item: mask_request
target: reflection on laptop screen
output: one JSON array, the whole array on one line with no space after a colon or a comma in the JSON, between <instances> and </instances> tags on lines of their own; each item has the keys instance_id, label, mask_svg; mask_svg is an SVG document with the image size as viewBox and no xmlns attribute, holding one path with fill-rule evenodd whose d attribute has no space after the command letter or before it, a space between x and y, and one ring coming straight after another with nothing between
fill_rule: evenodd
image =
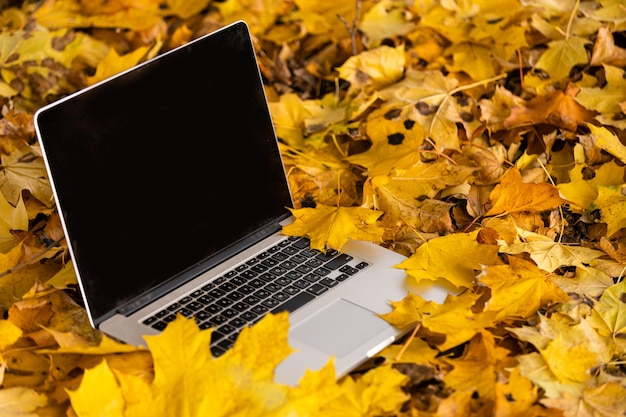
<instances>
[{"instance_id":1,"label":"reflection on laptop screen","mask_svg":"<svg viewBox=\"0 0 626 417\"><path fill-rule=\"evenodd\" d=\"M96 320L110 313L109 306L122 304L218 251L284 216L291 203L252 47L248 38L219 33L158 58L37 114L42 139L69 237L84 285L90 287L86 300Z\"/></svg>"}]
</instances>

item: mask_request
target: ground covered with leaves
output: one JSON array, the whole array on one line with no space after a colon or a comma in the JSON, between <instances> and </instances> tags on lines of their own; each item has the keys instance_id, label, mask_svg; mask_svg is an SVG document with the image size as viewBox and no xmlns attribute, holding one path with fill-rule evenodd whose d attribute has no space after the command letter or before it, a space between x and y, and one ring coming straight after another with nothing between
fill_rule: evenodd
<instances>
[{"instance_id":1,"label":"ground covered with leaves","mask_svg":"<svg viewBox=\"0 0 626 417\"><path fill-rule=\"evenodd\" d=\"M622 0L474 0L331 0L140 0L54 0L15 2L3 0L0 16L0 162L0 377L0 416L305 416L598 416L626 415L626 286L623 279L626 268L626 131L626 3ZM295 202L293 223L284 233L308 236L315 248L340 248L349 238L372 241L408 256L399 266L410 280L445 280L459 291L439 305L412 294L393 302L385 320L415 329L405 340L384 350L376 363L336 382L332 364L304 376L297 388L274 383L273 370L288 353L286 313L268 317L242 333L234 349L213 360L207 347L211 330L200 331L192 320L179 318L160 335L147 338L148 349L119 344L91 329L76 291L76 282L33 128L32 113L45 104L241 18L250 24ZM100 214L94 206L94 232Z\"/></svg>"}]
</instances>

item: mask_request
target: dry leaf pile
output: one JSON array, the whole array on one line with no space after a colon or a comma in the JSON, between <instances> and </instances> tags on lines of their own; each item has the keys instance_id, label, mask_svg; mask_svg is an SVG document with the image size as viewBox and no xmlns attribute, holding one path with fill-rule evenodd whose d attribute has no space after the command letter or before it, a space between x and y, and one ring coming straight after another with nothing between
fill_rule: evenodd
<instances>
[{"instance_id":1,"label":"dry leaf pile","mask_svg":"<svg viewBox=\"0 0 626 417\"><path fill-rule=\"evenodd\" d=\"M0 416L288 416L303 415L435 417L459 416L538 417L604 417L624 415L626 408L626 285L623 279L626 268L626 74L626 3L622 0L423 0L265 0L165 0L48 0L2 3L0 43L0 271ZM251 26L295 202L294 221L284 233L309 237L315 248L340 248L349 239L370 240L408 256L400 267L410 280L443 281L459 291L439 305L413 294L392 302L393 311L384 317L393 324L415 328L405 341L383 350L376 365L335 382L331 362L321 370L305 374L298 388L273 383L272 370L288 354L286 314L269 316L242 334L233 350L214 360L206 347L211 334L181 316L159 336L147 338L149 350L116 343L91 329L76 293L75 279L34 132L31 115L41 106L241 18Z\"/></svg>"}]
</instances>

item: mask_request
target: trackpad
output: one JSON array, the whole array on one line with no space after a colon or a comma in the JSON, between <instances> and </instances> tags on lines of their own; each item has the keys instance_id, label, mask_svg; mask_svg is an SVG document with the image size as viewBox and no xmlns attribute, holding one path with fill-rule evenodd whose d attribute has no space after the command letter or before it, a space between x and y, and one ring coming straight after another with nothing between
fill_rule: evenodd
<instances>
[{"instance_id":1,"label":"trackpad","mask_svg":"<svg viewBox=\"0 0 626 417\"><path fill-rule=\"evenodd\" d=\"M389 324L369 310L342 299L338 299L291 330L291 337L324 353L341 358L362 346L377 335L389 328Z\"/></svg>"}]
</instances>

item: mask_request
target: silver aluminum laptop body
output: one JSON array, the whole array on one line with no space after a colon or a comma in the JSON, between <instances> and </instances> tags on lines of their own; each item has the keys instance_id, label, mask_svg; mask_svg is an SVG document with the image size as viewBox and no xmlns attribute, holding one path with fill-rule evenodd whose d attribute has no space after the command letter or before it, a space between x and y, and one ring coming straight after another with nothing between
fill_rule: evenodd
<instances>
[{"instance_id":1,"label":"silver aluminum laptop body","mask_svg":"<svg viewBox=\"0 0 626 417\"><path fill-rule=\"evenodd\" d=\"M119 340L136 345L145 344L141 336L160 332L144 322L152 315L210 282L225 282L227 272L285 239L279 229L290 220L287 208L292 203L248 27L244 22L237 22L40 109L35 116L35 125L88 315L94 327ZM440 302L447 294L446 289L433 285L424 288L410 287L403 271L394 268L404 257L372 243L350 241L341 251L355 257L350 266L365 262L370 266L291 313L289 342L296 351L277 370L277 381L295 385L306 369L319 369L334 355L338 377L343 376L388 345L403 333L375 315L390 311L389 301L402 299L410 290Z\"/></svg>"}]
</instances>

